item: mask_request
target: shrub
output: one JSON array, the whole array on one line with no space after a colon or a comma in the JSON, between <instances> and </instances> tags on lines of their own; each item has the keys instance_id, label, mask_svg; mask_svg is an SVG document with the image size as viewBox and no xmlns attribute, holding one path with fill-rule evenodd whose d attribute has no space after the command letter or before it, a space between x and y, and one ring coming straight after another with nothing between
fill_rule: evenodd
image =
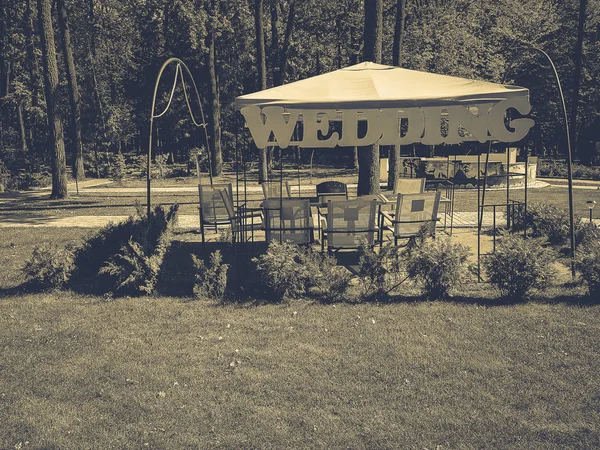
<instances>
[{"instance_id":1,"label":"shrub","mask_svg":"<svg viewBox=\"0 0 600 450\"><path fill-rule=\"evenodd\" d=\"M539 239L528 239L516 234L504 233L501 238L494 253L487 255L483 258L483 265L491 283L495 284L505 298L519 300L528 299L534 290L544 289L553 273L552 265L555 259L551 251L541 245Z\"/></svg>"},{"instance_id":2,"label":"shrub","mask_svg":"<svg viewBox=\"0 0 600 450\"><path fill-rule=\"evenodd\" d=\"M279 243L273 240L269 245L266 252L253 260L264 284L270 289L275 296L275 301L280 301L287 297L296 298L301 296L306 293L311 275L305 262L305 251L295 244L288 242Z\"/></svg>"},{"instance_id":3,"label":"shrub","mask_svg":"<svg viewBox=\"0 0 600 450\"><path fill-rule=\"evenodd\" d=\"M350 285L351 276L343 268L335 266L335 261L332 257L315 252L310 247L302 247L289 242L279 243L273 240L263 255L253 259L263 284L273 292L275 301L280 301L286 298L296 298L309 294L310 288L315 288L317 297L326 302L340 300L346 295Z\"/></svg>"},{"instance_id":4,"label":"shrub","mask_svg":"<svg viewBox=\"0 0 600 450\"><path fill-rule=\"evenodd\" d=\"M146 249L137 242L131 239L121 248L119 252L109 259L104 266L100 268L99 274L108 274L115 280L111 283L113 292L123 294L123 293L138 294L143 293L148 295L154 292L164 257L170 245L171 239L171 234L170 230L166 230L157 241L157 245L153 248Z\"/></svg>"},{"instance_id":5,"label":"shrub","mask_svg":"<svg viewBox=\"0 0 600 450\"><path fill-rule=\"evenodd\" d=\"M217 250L210 255L210 262L208 266L203 260L192 254L192 259L195 273L194 278L194 286L193 290L196 298L205 299L222 300L226 289L227 281L227 273L230 265L223 263L221 252Z\"/></svg>"},{"instance_id":6,"label":"shrub","mask_svg":"<svg viewBox=\"0 0 600 450\"><path fill-rule=\"evenodd\" d=\"M386 295L398 286L400 278L405 272L406 268L406 256L403 251L399 248L390 244L386 244L377 252L370 246L364 244L360 246L359 268L358 273L360 280L359 286L361 299L372 298L380 298ZM412 240L409 248L412 249L420 241Z\"/></svg>"},{"instance_id":7,"label":"shrub","mask_svg":"<svg viewBox=\"0 0 600 450\"><path fill-rule=\"evenodd\" d=\"M316 287L317 295L321 302L326 303L338 302L350 299L350 292L352 276L348 270L343 267L337 266L335 258L329 255L314 252L310 252L310 264L309 268L312 275L310 283Z\"/></svg>"},{"instance_id":8,"label":"shrub","mask_svg":"<svg viewBox=\"0 0 600 450\"><path fill-rule=\"evenodd\" d=\"M127 221L116 224L109 224L87 239L75 253L75 267L71 281L73 286L88 291L131 293L149 293L154 289L162 261L171 241L171 230L175 223L178 205L174 204L167 213L162 206L158 206L151 212L150 217L143 215L136 217L130 217Z\"/></svg>"},{"instance_id":9,"label":"shrub","mask_svg":"<svg viewBox=\"0 0 600 450\"><path fill-rule=\"evenodd\" d=\"M433 239L428 239L413 249L408 256L407 271L409 276L422 286L424 294L429 298L445 298L453 289L458 287L465 282L468 275L467 261L469 253L468 248L461 244L453 242L449 237L440 237Z\"/></svg>"},{"instance_id":10,"label":"shrub","mask_svg":"<svg viewBox=\"0 0 600 450\"><path fill-rule=\"evenodd\" d=\"M522 214L517 218L518 222L516 228L521 230L525 227L530 230L532 237L546 237L551 245L564 245L570 241L570 220L568 210L544 202L539 203L535 203L528 207L527 212ZM585 220L575 215L574 220L575 241L577 246L587 239L600 236L599 232Z\"/></svg>"},{"instance_id":11,"label":"shrub","mask_svg":"<svg viewBox=\"0 0 600 450\"><path fill-rule=\"evenodd\" d=\"M31 258L26 263L22 270L27 278L36 285L42 288L49 288L58 289L64 286L68 282L74 267L74 247L70 245L64 248L59 249L52 247L47 244L43 244L34 248Z\"/></svg>"},{"instance_id":12,"label":"shrub","mask_svg":"<svg viewBox=\"0 0 600 450\"><path fill-rule=\"evenodd\" d=\"M576 267L581 273L582 278L588 288L590 296L596 299L600 298L600 241L597 239L593 240L584 240L581 246L577 249L575 263L576 263Z\"/></svg>"},{"instance_id":13,"label":"shrub","mask_svg":"<svg viewBox=\"0 0 600 450\"><path fill-rule=\"evenodd\" d=\"M122 181L125 176L126 172L126 166L125 159L122 153L118 153L114 158L112 158L110 169L110 178L114 181L118 181L116 182Z\"/></svg>"}]
</instances>

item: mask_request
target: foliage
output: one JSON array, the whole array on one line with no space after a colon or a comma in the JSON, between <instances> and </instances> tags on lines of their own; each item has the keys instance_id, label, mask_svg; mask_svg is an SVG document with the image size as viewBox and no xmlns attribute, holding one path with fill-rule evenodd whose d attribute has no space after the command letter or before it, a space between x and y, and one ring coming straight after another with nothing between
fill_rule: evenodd
<instances>
[{"instance_id":1,"label":"foliage","mask_svg":"<svg viewBox=\"0 0 600 450\"><path fill-rule=\"evenodd\" d=\"M70 245L63 248L56 248L47 244L43 244L35 247L30 258L22 269L26 277L34 284L42 288L61 289L69 280L74 268L74 247Z\"/></svg>"},{"instance_id":2,"label":"foliage","mask_svg":"<svg viewBox=\"0 0 600 450\"><path fill-rule=\"evenodd\" d=\"M600 298L600 240L597 236L596 239L584 240L583 244L577 248L575 263L576 263L576 267L581 273L581 277L588 287L590 296L596 299Z\"/></svg>"},{"instance_id":3,"label":"foliage","mask_svg":"<svg viewBox=\"0 0 600 450\"><path fill-rule=\"evenodd\" d=\"M208 265L201 259L195 255L191 255L195 272L194 277L194 286L193 290L196 298L203 299L222 300L225 293L227 282L227 273L230 265L223 263L223 259L220 251L218 250L210 254L210 261Z\"/></svg>"},{"instance_id":4,"label":"foliage","mask_svg":"<svg viewBox=\"0 0 600 450\"><path fill-rule=\"evenodd\" d=\"M560 207L556 205L544 202L530 204L525 212L518 218L517 229L522 230L525 228L530 231L533 237L543 237L547 238L548 242L553 245L564 245L570 241L570 222L568 210ZM595 228L590 226L588 221L576 216L574 221L575 244L578 245L587 239L591 239L598 236L598 232Z\"/></svg>"},{"instance_id":5,"label":"foliage","mask_svg":"<svg viewBox=\"0 0 600 450\"><path fill-rule=\"evenodd\" d=\"M310 252L310 267L313 278L311 281L316 288L316 294L321 302L326 303L345 301L352 299L351 286L352 276L349 271L344 268L337 265L335 258L329 255L315 252Z\"/></svg>"},{"instance_id":6,"label":"foliage","mask_svg":"<svg viewBox=\"0 0 600 450\"><path fill-rule=\"evenodd\" d=\"M360 296L361 299L371 298L376 299L385 296L398 286L401 278L405 276L406 268L406 253L399 248L391 244L386 244L377 251L373 248L364 242L359 249L360 254L358 275L360 280L359 284Z\"/></svg>"},{"instance_id":7,"label":"foliage","mask_svg":"<svg viewBox=\"0 0 600 450\"><path fill-rule=\"evenodd\" d=\"M437 237L433 239L426 239L422 244L418 245L408 254L407 272L410 278L414 280L422 286L424 294L429 298L436 299L446 298L452 290L461 286L466 280L468 276L468 261L469 251L467 247L459 243L454 242L448 237Z\"/></svg>"},{"instance_id":8,"label":"foliage","mask_svg":"<svg viewBox=\"0 0 600 450\"><path fill-rule=\"evenodd\" d=\"M527 299L535 291L546 287L553 273L552 265L556 259L551 251L541 245L539 239L527 239L517 234L504 233L498 243L494 253L487 255L483 258L483 265L491 283L496 285L504 297L515 300Z\"/></svg>"},{"instance_id":9,"label":"foliage","mask_svg":"<svg viewBox=\"0 0 600 450\"><path fill-rule=\"evenodd\" d=\"M569 240L569 216L567 211L553 204L544 202L529 204L526 212L523 215L523 223L519 226L523 226L532 231L532 236L539 237L546 237L551 244L556 245L563 244Z\"/></svg>"},{"instance_id":10,"label":"foliage","mask_svg":"<svg viewBox=\"0 0 600 450\"><path fill-rule=\"evenodd\" d=\"M162 261L171 241L171 230L176 221L178 205L174 204L167 212L160 204L150 213L150 217L145 215L132 216L126 221L116 224L109 224L87 239L75 253L75 268L71 281L73 286L80 289L102 292L112 291L116 293L150 293L154 290Z\"/></svg>"},{"instance_id":11,"label":"foliage","mask_svg":"<svg viewBox=\"0 0 600 450\"><path fill-rule=\"evenodd\" d=\"M568 174L566 163L559 161L540 160L538 164L538 174L541 176L566 178ZM600 167L592 167L574 163L572 165L573 179L581 179L600 180Z\"/></svg>"},{"instance_id":12,"label":"foliage","mask_svg":"<svg viewBox=\"0 0 600 450\"><path fill-rule=\"evenodd\" d=\"M122 181L125 176L126 172L126 166L125 159L122 153L118 153L114 158L111 165L110 172L110 178L114 181L118 181L116 182Z\"/></svg>"},{"instance_id":13,"label":"foliage","mask_svg":"<svg viewBox=\"0 0 600 450\"><path fill-rule=\"evenodd\" d=\"M118 253L109 259L106 263L99 271L100 275L105 274L110 275L113 279L113 292L121 294L125 293L136 294L150 294L154 292L164 257L170 245L172 236L170 230L165 230L159 238L156 246L152 249L146 249L136 242L131 239L122 247Z\"/></svg>"},{"instance_id":14,"label":"foliage","mask_svg":"<svg viewBox=\"0 0 600 450\"><path fill-rule=\"evenodd\" d=\"M304 247L288 242L279 243L272 240L266 252L253 260L263 283L274 295L273 300L277 302L287 298L297 298L309 294L310 288L315 288L317 297L326 302L341 300L347 293L350 286L350 275L341 268L336 267L335 261L332 257L315 252L309 247Z\"/></svg>"}]
</instances>

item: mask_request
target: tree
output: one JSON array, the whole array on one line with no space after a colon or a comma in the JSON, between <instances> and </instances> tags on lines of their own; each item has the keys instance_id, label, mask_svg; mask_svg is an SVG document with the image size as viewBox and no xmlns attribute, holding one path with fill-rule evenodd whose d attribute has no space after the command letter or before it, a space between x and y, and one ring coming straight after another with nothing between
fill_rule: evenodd
<instances>
[{"instance_id":1,"label":"tree","mask_svg":"<svg viewBox=\"0 0 600 450\"><path fill-rule=\"evenodd\" d=\"M383 0L365 0L365 17L364 40L364 60L381 64L382 58ZM359 166L358 185L357 192L359 196L379 193L380 189L379 183L380 179L379 160L379 145L376 143L371 145L360 147L358 149Z\"/></svg>"},{"instance_id":2,"label":"tree","mask_svg":"<svg viewBox=\"0 0 600 450\"><path fill-rule=\"evenodd\" d=\"M571 142L576 146L578 155L582 153L577 145L577 122L581 81L582 75L582 65L583 45L586 14L587 0L580 0L577 39L574 54L575 74L574 72L573 88L571 100L570 123Z\"/></svg>"},{"instance_id":3,"label":"tree","mask_svg":"<svg viewBox=\"0 0 600 450\"><path fill-rule=\"evenodd\" d=\"M266 90L266 62L263 18L263 0L255 0L255 7L254 11L255 23L255 35L256 57L258 69L258 78L259 90ZM259 169L258 180L260 184L268 179L267 166L267 152L266 148L259 149Z\"/></svg>"},{"instance_id":4,"label":"tree","mask_svg":"<svg viewBox=\"0 0 600 450\"><path fill-rule=\"evenodd\" d=\"M279 52L279 65L278 70L274 72L273 82L274 86L282 85L284 80L288 59L288 54L294 25L295 15L295 4L296 0L291 0L289 7L283 43Z\"/></svg>"},{"instance_id":5,"label":"tree","mask_svg":"<svg viewBox=\"0 0 600 450\"><path fill-rule=\"evenodd\" d=\"M210 21L207 32L206 45L208 49L207 56L207 63L209 74L209 98L210 120L209 134L212 169L213 175L217 176L221 174L222 168L222 161L220 115L220 108L219 93L217 79L215 55L215 38L217 14L215 0L211 0L208 6Z\"/></svg>"},{"instance_id":6,"label":"tree","mask_svg":"<svg viewBox=\"0 0 600 450\"><path fill-rule=\"evenodd\" d=\"M394 66L401 66L401 61L402 43L404 32L406 17L406 0L397 0L396 7L396 11L392 60ZM393 190L396 180L400 174L400 168L399 164L400 154L400 145L398 144L389 147L388 162L388 189Z\"/></svg>"},{"instance_id":7,"label":"tree","mask_svg":"<svg viewBox=\"0 0 600 450\"><path fill-rule=\"evenodd\" d=\"M67 12L65 5L65 0L57 0L58 21L62 36L62 45L66 68L71 116L70 138L72 150L71 152L73 159L73 174L76 179L80 180L85 178L83 159L83 151L81 125L81 119L80 96L73 54L71 46L71 36L68 19Z\"/></svg>"},{"instance_id":8,"label":"tree","mask_svg":"<svg viewBox=\"0 0 600 450\"><path fill-rule=\"evenodd\" d=\"M59 105L59 82L51 10L51 0L37 0L39 28L43 60L44 83L46 96L48 123L48 142L47 146L50 153L52 177L52 186L51 199L66 198L68 194L66 172L66 163L61 116Z\"/></svg>"}]
</instances>

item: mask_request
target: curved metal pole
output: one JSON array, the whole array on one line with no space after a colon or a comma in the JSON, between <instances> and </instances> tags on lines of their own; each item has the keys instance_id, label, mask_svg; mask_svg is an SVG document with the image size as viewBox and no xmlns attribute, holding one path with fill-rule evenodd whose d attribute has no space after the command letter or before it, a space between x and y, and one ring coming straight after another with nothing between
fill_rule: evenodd
<instances>
[{"instance_id":1,"label":"curved metal pole","mask_svg":"<svg viewBox=\"0 0 600 450\"><path fill-rule=\"evenodd\" d=\"M193 77L189 69L184 62L177 58L170 58L164 62L159 71L155 84L152 102L149 130L149 141L147 159L147 172L146 176L147 186L147 215L150 216L151 208L151 158L152 150L153 122L155 118L159 118L167 112L171 104L174 94L178 77L181 79L188 109L194 125L200 127L204 127L205 131L211 183L212 186L212 169L208 135L206 129L206 125L201 100ZM170 95L169 101L165 109L159 114L155 114L156 98L160 81L163 73L167 66L172 63L177 63L173 84ZM183 74L181 67L185 69L191 79L197 98L198 104L200 108L202 123L196 122L192 112L184 82Z\"/></svg>"},{"instance_id":2,"label":"curved metal pole","mask_svg":"<svg viewBox=\"0 0 600 450\"><path fill-rule=\"evenodd\" d=\"M548 61L552 68L559 93L563 112L564 122L567 144L567 149L568 153L567 158L568 182L569 204L569 211L570 227L569 231L570 237L570 247L571 269L572 278L575 279L575 263L574 259L575 253L575 242L574 219L573 192L572 163L572 153L569 128L566 106L562 89L558 73L552 60L546 52L538 48L528 44L520 43L521 45L525 45L524 49L534 50L542 54Z\"/></svg>"}]
</instances>

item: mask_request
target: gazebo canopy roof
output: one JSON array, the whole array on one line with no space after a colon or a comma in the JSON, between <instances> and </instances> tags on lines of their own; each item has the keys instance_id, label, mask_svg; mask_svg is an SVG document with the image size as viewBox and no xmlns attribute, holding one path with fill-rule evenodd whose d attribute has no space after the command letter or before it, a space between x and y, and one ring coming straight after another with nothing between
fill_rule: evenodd
<instances>
[{"instance_id":1,"label":"gazebo canopy roof","mask_svg":"<svg viewBox=\"0 0 600 450\"><path fill-rule=\"evenodd\" d=\"M245 95L236 98L236 108L240 109L247 106L278 106L297 109L316 109L320 108L337 109L398 108L453 105L466 105L487 102L496 102L514 97L528 99L529 91L525 88L411 70L367 62L359 64L284 85Z\"/></svg>"}]
</instances>

